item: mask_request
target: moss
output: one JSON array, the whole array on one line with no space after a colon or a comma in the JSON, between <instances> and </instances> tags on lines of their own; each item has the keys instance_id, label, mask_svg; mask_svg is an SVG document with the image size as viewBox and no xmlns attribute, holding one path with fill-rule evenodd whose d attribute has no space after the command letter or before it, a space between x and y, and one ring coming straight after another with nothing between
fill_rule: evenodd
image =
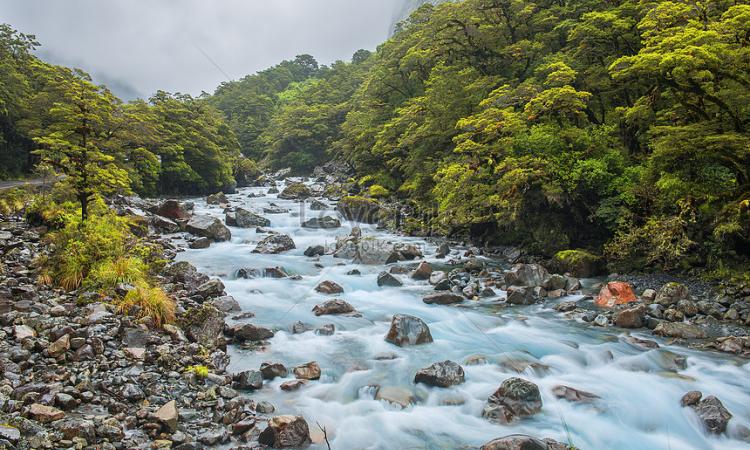
<instances>
[{"instance_id":1,"label":"moss","mask_svg":"<svg viewBox=\"0 0 750 450\"><path fill-rule=\"evenodd\" d=\"M370 186L368 190L368 195L373 198L384 198L390 196L390 191L384 187L378 184L373 184L375 185Z\"/></svg>"},{"instance_id":2,"label":"moss","mask_svg":"<svg viewBox=\"0 0 750 450\"><path fill-rule=\"evenodd\" d=\"M556 253L553 260L559 271L564 272L569 272L577 277L589 277L601 273L603 266L602 258L587 251L578 249L576 250L564 250Z\"/></svg>"},{"instance_id":3,"label":"moss","mask_svg":"<svg viewBox=\"0 0 750 450\"><path fill-rule=\"evenodd\" d=\"M195 366L190 366L186 368L186 372L195 374L196 377L200 379L204 379L208 377L209 373L209 369L207 366L201 365L193 365Z\"/></svg>"},{"instance_id":4,"label":"moss","mask_svg":"<svg viewBox=\"0 0 750 450\"><path fill-rule=\"evenodd\" d=\"M373 199L359 196L347 196L340 200L337 207L346 219L366 223L376 223L378 219L381 207L378 201Z\"/></svg>"}]
</instances>

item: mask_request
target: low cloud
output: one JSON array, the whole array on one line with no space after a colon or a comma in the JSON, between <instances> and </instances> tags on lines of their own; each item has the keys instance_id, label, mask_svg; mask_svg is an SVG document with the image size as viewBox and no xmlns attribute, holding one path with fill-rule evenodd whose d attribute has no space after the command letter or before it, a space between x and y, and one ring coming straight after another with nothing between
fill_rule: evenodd
<instances>
[{"instance_id":1,"label":"low cloud","mask_svg":"<svg viewBox=\"0 0 750 450\"><path fill-rule=\"evenodd\" d=\"M302 53L313 54L322 64L348 58L359 48L373 49L388 36L394 17L399 14L406 0L66 0L1 0L0 20L27 34L35 34L42 45L38 55L51 62L81 67L125 99L149 96L159 89L196 95L203 91L212 92L221 81L240 78Z\"/></svg>"}]
</instances>

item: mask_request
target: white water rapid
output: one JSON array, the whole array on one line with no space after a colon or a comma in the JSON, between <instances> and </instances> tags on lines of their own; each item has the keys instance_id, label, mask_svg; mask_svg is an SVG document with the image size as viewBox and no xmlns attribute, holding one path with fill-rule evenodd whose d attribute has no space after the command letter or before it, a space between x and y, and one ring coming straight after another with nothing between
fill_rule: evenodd
<instances>
[{"instance_id":1,"label":"white water rapid","mask_svg":"<svg viewBox=\"0 0 750 450\"><path fill-rule=\"evenodd\" d=\"M297 248L278 255L252 254L255 244L267 235L232 227L232 240L201 250L186 250L177 259L187 260L209 276L222 278L228 294L236 297L243 309L256 315L247 321L278 330L266 349L246 350L231 346L231 371L258 369L263 361L281 362L290 369L288 378L266 382L262 390L249 394L258 401L267 400L275 405L277 414L303 415L309 423L314 440L313 449L326 449L316 422L325 427L333 450L379 449L471 449L497 437L518 433L569 442L583 450L748 449L750 444L730 437L740 426L750 426L750 363L744 360L672 346L642 330L632 334L660 342L661 348L643 351L623 341L629 332L616 328L600 328L567 319L553 309L557 299L542 305L507 307L500 305L503 295L451 306L425 305L421 298L434 290L426 281L414 281L403 275L404 287L377 287L376 277L385 267L357 265L328 255L315 259L302 255L310 245L333 245L336 237L350 234L352 224L342 220L342 228L327 230L302 228L299 202L279 200L274 194L252 199L247 194L268 192L268 188L247 188L228 196L233 205L252 209L272 221L269 229L292 236ZM543 402L541 413L506 426L491 423L480 416L487 399L505 379L516 375L539 385ZM680 406L681 395L694 389L719 398L733 415L728 435L716 436L705 433L692 410ZM435 342L414 347L398 347L383 340L395 312L418 316L429 325ZM412 382L417 369L448 359L464 366L466 383L450 388L435 388ZM293 392L283 392L278 385L294 378L291 367L316 360L322 368L322 377ZM363 317L331 316L316 317L311 311L315 305L332 298L342 298L353 305ZM235 272L242 267L261 268L278 266L302 276L302 280L265 278L237 279ZM420 239L401 237L361 224L364 234L419 245L430 263L446 264L434 258L436 247ZM596 394L601 399L586 405L555 398L551 388L562 384ZM412 397L412 404L404 408L373 398L373 384L393 390L396 396ZM333 322L336 334L321 337L312 331L293 335L289 327L299 320L314 328ZM322 280L332 280L344 287L344 294L329 297L313 290ZM195 198L196 213L224 217L222 209ZM272 202L291 211L284 214L263 214L262 208ZM336 211L310 211L305 203L304 217L337 216ZM485 356L487 364L469 365L464 362L473 355ZM675 368L675 355L687 357L686 369ZM533 363L520 373L513 370L523 361ZM357 268L362 275L346 275Z\"/></svg>"}]
</instances>

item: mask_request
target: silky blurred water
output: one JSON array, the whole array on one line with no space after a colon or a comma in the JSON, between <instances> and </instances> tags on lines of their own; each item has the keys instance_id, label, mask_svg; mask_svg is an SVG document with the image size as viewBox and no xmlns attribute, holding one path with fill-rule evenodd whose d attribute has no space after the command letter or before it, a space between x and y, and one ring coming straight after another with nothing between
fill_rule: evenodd
<instances>
[{"instance_id":1,"label":"silky blurred water","mask_svg":"<svg viewBox=\"0 0 750 450\"><path fill-rule=\"evenodd\" d=\"M627 332L617 328L603 329L569 320L553 310L555 301L542 305L507 308L497 306L501 296L453 306L424 305L421 298L433 290L427 282L415 282L402 275L403 288L377 287L376 277L385 267L356 265L330 256L308 258L302 254L309 245L334 246L336 236L348 235L352 225L341 218L343 227L331 230L302 229L301 220L322 215L338 216L336 211L310 211L307 204L277 199L275 195L249 199L248 194L266 193L268 188L248 188L228 196L233 206L244 206L272 220L269 229L292 236L297 249L278 255L252 254L255 244L267 235L252 229L231 228L232 242L215 243L208 249L182 252L178 259L189 261L206 274L223 279L227 292L238 300L243 309L256 315L249 321L278 330L267 349L249 351L231 347L231 371L258 369L263 361L281 362L289 368L289 378L270 381L251 397L272 402L280 414L297 414L306 417L314 436L314 449L326 449L316 422L326 428L333 450L376 449L449 449L478 447L491 439L515 433L554 438L582 449L748 449L750 444L724 436L707 435L690 409L680 407L680 397L690 389L719 397L733 416L728 435L737 434L738 426L750 426L750 364L743 360L666 345L644 352L624 342ZM481 417L483 405L504 379L517 375L538 384L543 397L543 412L508 426L492 424ZM434 343L401 349L384 341L393 313L411 314L422 318L431 328ZM413 384L415 371L447 358L464 366L466 383L446 389ZM361 312L362 317L314 316L311 309L331 297L314 292L314 287L322 280L333 280L345 289L340 296ZM280 391L280 383L293 379L292 366L316 360L322 368L322 378L294 392ZM280 266L303 279L236 279L235 274L240 267L261 268ZM593 393L602 398L592 404L576 404L554 398L550 390L559 383ZM400 237L361 224L365 235L419 245L430 262L442 264L446 261L433 259L436 247L420 239ZM372 385L403 390L415 400L406 409L375 399ZM332 322L337 330L333 336L318 336L312 331L292 335L290 326L299 320L314 328ZM196 198L196 213L224 217L221 209ZM273 202L291 211L285 214L263 214L262 209ZM675 354L687 356L687 369L676 372L672 360ZM519 374L507 366L509 361L535 363ZM465 359L480 354L489 361L482 365L466 365ZM361 276L346 275L353 269L359 269ZM643 338L654 339L651 335L634 333Z\"/></svg>"}]
</instances>

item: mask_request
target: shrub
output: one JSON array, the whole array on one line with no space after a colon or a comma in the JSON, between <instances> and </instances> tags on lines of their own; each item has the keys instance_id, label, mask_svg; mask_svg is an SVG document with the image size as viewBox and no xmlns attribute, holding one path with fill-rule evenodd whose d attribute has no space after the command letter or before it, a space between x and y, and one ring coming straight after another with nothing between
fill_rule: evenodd
<instances>
[{"instance_id":1,"label":"shrub","mask_svg":"<svg viewBox=\"0 0 750 450\"><path fill-rule=\"evenodd\" d=\"M696 247L696 243L688 237L684 221L678 217L656 217L648 220L644 225L619 234L605 246L605 253L613 268L617 270L638 270L648 266L660 268L664 270L687 269L691 261L690 254Z\"/></svg>"},{"instance_id":2,"label":"shrub","mask_svg":"<svg viewBox=\"0 0 750 450\"><path fill-rule=\"evenodd\" d=\"M175 319L175 312L176 306L174 300L167 295L160 287L152 288L145 285L141 285L130 291L126 295L118 304L118 308L121 313L133 316L139 318L150 318L156 326L160 327L165 324L173 323Z\"/></svg>"},{"instance_id":3,"label":"shrub","mask_svg":"<svg viewBox=\"0 0 750 450\"><path fill-rule=\"evenodd\" d=\"M146 264L140 259L135 257L119 256L113 259L104 260L95 266L88 275L86 282L89 287L106 290L113 289L118 283L138 284L144 281L148 271Z\"/></svg>"},{"instance_id":4,"label":"shrub","mask_svg":"<svg viewBox=\"0 0 750 450\"><path fill-rule=\"evenodd\" d=\"M92 271L99 266L124 257L135 242L135 238L129 230L127 220L119 217L110 212L99 215L91 215L87 221L83 222L76 216L67 216L67 224L60 230L47 235L47 239L51 245L51 251L48 258L44 263L45 270L58 285L67 290L72 290L81 286Z\"/></svg>"},{"instance_id":5,"label":"shrub","mask_svg":"<svg viewBox=\"0 0 750 450\"><path fill-rule=\"evenodd\" d=\"M9 189L0 193L0 214L7 216L11 216L18 215L31 200L31 193L28 189L19 187L20 188Z\"/></svg>"}]
</instances>

